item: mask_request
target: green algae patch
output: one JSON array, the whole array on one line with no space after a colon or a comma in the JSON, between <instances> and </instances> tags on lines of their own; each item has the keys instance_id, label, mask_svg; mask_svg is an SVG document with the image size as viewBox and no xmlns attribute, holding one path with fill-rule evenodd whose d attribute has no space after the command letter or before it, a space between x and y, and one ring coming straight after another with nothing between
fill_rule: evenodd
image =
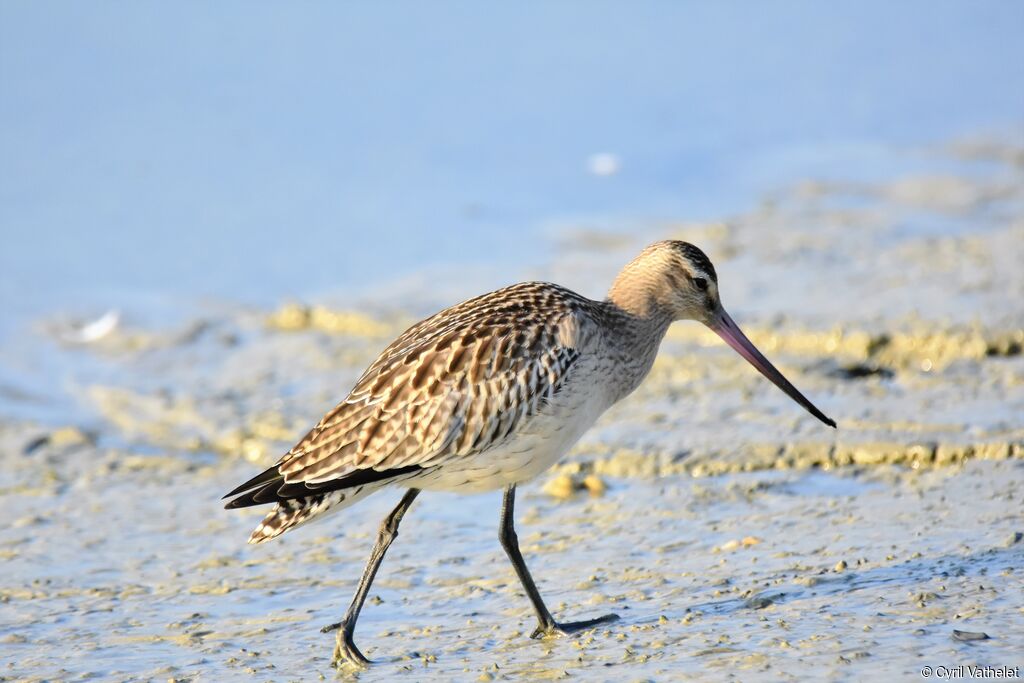
<instances>
[{"instance_id":1,"label":"green algae patch","mask_svg":"<svg viewBox=\"0 0 1024 683\"><path fill-rule=\"evenodd\" d=\"M681 469L694 476L708 476L773 469L805 469L818 468L826 470L842 467L895 465L915 469L958 465L972 459L991 460L1024 459L1024 441L1003 441L961 444L928 442L924 443L872 442L852 444L804 443L790 444L780 447L769 443L737 451L726 457L719 455L698 455L681 465Z\"/></svg>"},{"instance_id":2,"label":"green algae patch","mask_svg":"<svg viewBox=\"0 0 1024 683\"><path fill-rule=\"evenodd\" d=\"M577 452L577 458L554 467L543 488L544 492L556 499L567 500L590 487L585 483L593 477L600 479L603 494L608 485L599 477L652 479L673 477L684 474L694 477L709 477L770 470L830 470L845 467L898 466L914 470L960 465L970 460L1024 460L1024 441L994 441L964 444L927 442L923 443L869 442L852 444L816 442L778 444L755 444L729 452L677 453L644 452L626 448L609 450L607 455L596 456L582 452Z\"/></svg>"},{"instance_id":3,"label":"green algae patch","mask_svg":"<svg viewBox=\"0 0 1024 683\"><path fill-rule=\"evenodd\" d=\"M256 463L264 463L271 459L281 443L294 440L301 434L297 421L289 421L282 414L268 411L252 415L242 424L225 424L207 414L198 401L186 395L151 395L114 387L94 386L89 389L88 396L98 411L126 437L141 438L153 445L183 451L207 451L234 457L242 457Z\"/></svg>"},{"instance_id":4,"label":"green algae patch","mask_svg":"<svg viewBox=\"0 0 1024 683\"><path fill-rule=\"evenodd\" d=\"M607 484L597 473L585 473L578 469L572 474L564 472L553 477L544 484L542 489L544 493L554 498L564 500L570 499L579 493L586 492L592 497L601 497L607 492Z\"/></svg>"},{"instance_id":5,"label":"green algae patch","mask_svg":"<svg viewBox=\"0 0 1024 683\"><path fill-rule=\"evenodd\" d=\"M289 332L311 330L337 334L375 338L386 336L395 332L399 326L383 322L361 312L336 310L319 305L308 306L295 303L288 303L266 317L265 324L269 329Z\"/></svg>"},{"instance_id":6,"label":"green algae patch","mask_svg":"<svg viewBox=\"0 0 1024 683\"><path fill-rule=\"evenodd\" d=\"M747 331L749 337L764 353L781 353L796 356L839 358L867 363L894 370L939 371L960 360L982 360L993 357L1010 357L1020 355L1024 349L1024 329L988 330L978 327L961 327L942 330L923 327L910 331L889 331L873 332L839 327L824 331L792 329L788 330L752 326ZM670 328L668 339L717 347L721 342L714 333L695 325L678 325ZM871 374L854 368L853 375ZM680 362L680 359L669 357L669 361Z\"/></svg>"},{"instance_id":7,"label":"green algae patch","mask_svg":"<svg viewBox=\"0 0 1024 683\"><path fill-rule=\"evenodd\" d=\"M204 436L217 432L218 427L214 421L202 413L194 400L186 396L177 397L149 395L116 387L93 386L88 392L89 397L99 412L122 433L131 436L144 436L157 445L170 445L188 450L197 450L203 447Z\"/></svg>"}]
</instances>

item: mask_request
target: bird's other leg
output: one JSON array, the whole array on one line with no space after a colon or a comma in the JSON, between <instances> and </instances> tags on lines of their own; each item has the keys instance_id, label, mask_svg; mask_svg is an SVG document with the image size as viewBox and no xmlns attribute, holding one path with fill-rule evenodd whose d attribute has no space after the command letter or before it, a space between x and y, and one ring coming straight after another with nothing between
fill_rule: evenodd
<instances>
[{"instance_id":1,"label":"bird's other leg","mask_svg":"<svg viewBox=\"0 0 1024 683\"><path fill-rule=\"evenodd\" d=\"M322 634L337 630L336 643L331 664L337 665L343 662L348 662L360 666L364 666L370 663L356 646L353 640L355 625L369 590L387 550L398 534L399 525L403 517L419 493L420 489L410 488L398 504L382 522L378 532L378 536L353 598L341 622L329 625L321 629Z\"/></svg>"},{"instance_id":2,"label":"bird's other leg","mask_svg":"<svg viewBox=\"0 0 1024 683\"><path fill-rule=\"evenodd\" d=\"M504 493L499 532L499 539L511 562L537 614L538 626L531 635L532 639L553 635L567 635L617 620L618 616L612 613L595 619L575 622L556 622L543 601L522 556L519 546L517 534L514 527L514 510L516 486L514 484L507 487Z\"/></svg>"}]
</instances>

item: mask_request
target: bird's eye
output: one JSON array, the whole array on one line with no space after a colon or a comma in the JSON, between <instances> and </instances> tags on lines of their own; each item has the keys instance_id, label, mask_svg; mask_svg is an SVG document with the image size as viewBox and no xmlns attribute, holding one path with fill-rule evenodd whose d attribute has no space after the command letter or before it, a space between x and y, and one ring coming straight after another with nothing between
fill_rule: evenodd
<instances>
[{"instance_id":1,"label":"bird's eye","mask_svg":"<svg viewBox=\"0 0 1024 683\"><path fill-rule=\"evenodd\" d=\"M702 291L706 291L708 287L708 283L706 279L702 277L698 277L693 279L694 284L698 289Z\"/></svg>"}]
</instances>

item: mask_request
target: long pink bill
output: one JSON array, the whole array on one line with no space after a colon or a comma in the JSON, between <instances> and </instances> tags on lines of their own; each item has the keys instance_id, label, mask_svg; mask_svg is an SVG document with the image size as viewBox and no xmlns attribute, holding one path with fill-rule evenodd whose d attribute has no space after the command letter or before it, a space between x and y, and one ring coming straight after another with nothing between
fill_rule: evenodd
<instances>
[{"instance_id":1,"label":"long pink bill","mask_svg":"<svg viewBox=\"0 0 1024 683\"><path fill-rule=\"evenodd\" d=\"M827 425L836 428L836 422L825 415L804 396L765 358L724 310L720 310L719 319L708 326L713 330L731 347L736 351L761 373L790 397L818 419Z\"/></svg>"}]
</instances>

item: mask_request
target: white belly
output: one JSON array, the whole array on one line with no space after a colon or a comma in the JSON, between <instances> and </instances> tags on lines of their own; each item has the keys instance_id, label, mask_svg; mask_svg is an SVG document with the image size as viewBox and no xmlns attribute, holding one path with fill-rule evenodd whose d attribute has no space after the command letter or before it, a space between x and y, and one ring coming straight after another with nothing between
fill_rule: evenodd
<instances>
[{"instance_id":1,"label":"white belly","mask_svg":"<svg viewBox=\"0 0 1024 683\"><path fill-rule=\"evenodd\" d=\"M427 490L433 490L475 493L499 489L531 480L559 461L610 405L603 393L598 391L569 391L560 393L554 402L517 429L509 440L496 447L474 455L458 456L427 472L407 480L408 485Z\"/></svg>"}]
</instances>

